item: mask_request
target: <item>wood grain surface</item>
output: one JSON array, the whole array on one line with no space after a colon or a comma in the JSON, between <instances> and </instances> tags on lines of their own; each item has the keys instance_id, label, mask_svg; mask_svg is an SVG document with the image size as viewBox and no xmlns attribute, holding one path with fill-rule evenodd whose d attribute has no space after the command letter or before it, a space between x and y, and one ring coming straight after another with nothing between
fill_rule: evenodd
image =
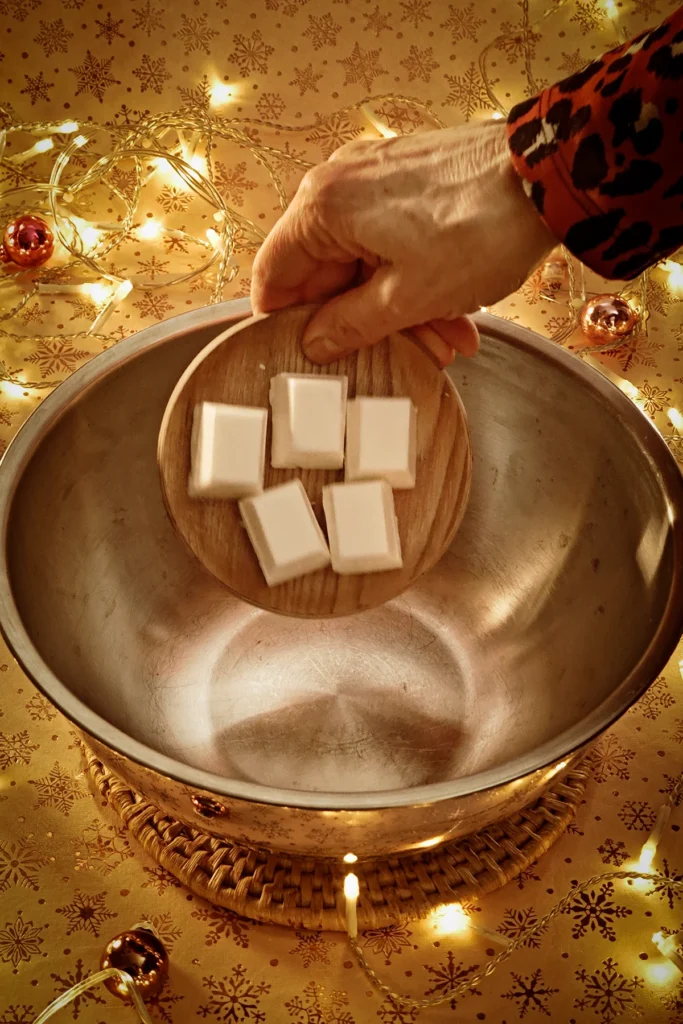
<instances>
[{"instance_id":1,"label":"wood grain surface","mask_svg":"<svg viewBox=\"0 0 683 1024\"><path fill-rule=\"evenodd\" d=\"M223 332L196 357L178 382L165 411L159 435L158 458L163 494L169 516L186 544L207 569L240 598L276 613L307 617L327 617L345 615L375 607L398 595L438 560L452 540L465 511L471 478L471 443L465 413L452 381L407 334L394 334L382 342L325 367L314 366L304 355L299 342L315 307L306 305L248 319ZM415 489L394 492L404 563L400 570L342 577L327 568L269 589L240 518L237 501L191 499L187 494L193 409L198 402L210 401L268 408L270 378L280 372L348 375L349 395L409 396L417 408L417 464ZM300 476L323 529L322 486L343 479L344 470L273 469L270 465L271 424L269 419L266 462L265 488Z\"/></svg>"}]
</instances>

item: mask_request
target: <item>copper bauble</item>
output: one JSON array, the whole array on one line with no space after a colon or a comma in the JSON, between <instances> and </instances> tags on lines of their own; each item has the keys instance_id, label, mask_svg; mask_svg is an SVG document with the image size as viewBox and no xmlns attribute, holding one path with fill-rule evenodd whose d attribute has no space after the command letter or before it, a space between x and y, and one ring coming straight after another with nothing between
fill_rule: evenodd
<instances>
[{"instance_id":1,"label":"copper bauble","mask_svg":"<svg viewBox=\"0 0 683 1024\"><path fill-rule=\"evenodd\" d=\"M162 942L150 931L144 928L139 928L132 931L127 931L117 936L108 943L103 953L100 964L102 969L117 968L131 977L143 999L148 999L159 994L167 978L169 966L168 956ZM125 989L119 978L110 978L104 984L115 995L126 999Z\"/></svg>"},{"instance_id":2,"label":"copper bauble","mask_svg":"<svg viewBox=\"0 0 683 1024\"><path fill-rule=\"evenodd\" d=\"M3 248L6 259L23 268L33 268L41 266L48 261L54 251L54 242L53 233L45 221L37 217L26 215L13 220L6 228L3 241Z\"/></svg>"},{"instance_id":3,"label":"copper bauble","mask_svg":"<svg viewBox=\"0 0 683 1024\"><path fill-rule=\"evenodd\" d=\"M639 316L636 310L622 297L610 294L600 294L587 301L580 310L579 320L582 331L593 345L617 345L629 339L639 327Z\"/></svg>"}]
</instances>

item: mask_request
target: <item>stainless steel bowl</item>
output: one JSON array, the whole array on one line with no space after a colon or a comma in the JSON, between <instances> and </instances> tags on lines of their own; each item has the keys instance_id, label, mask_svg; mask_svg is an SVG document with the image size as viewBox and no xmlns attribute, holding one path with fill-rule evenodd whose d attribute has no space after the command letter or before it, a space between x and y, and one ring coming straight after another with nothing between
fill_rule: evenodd
<instances>
[{"instance_id":1,"label":"stainless steel bowl","mask_svg":"<svg viewBox=\"0 0 683 1024\"><path fill-rule=\"evenodd\" d=\"M196 564L173 532L163 508L154 458L161 413L178 376L198 350L231 320L247 314L242 300L189 313L123 340L76 373L36 410L0 466L0 518L4 534L0 570L0 618L11 648L35 683L81 729L104 762L164 810L218 835L281 850L337 856L349 850L364 856L413 848L478 828L531 800L647 688L674 649L683 624L681 477L657 432L628 399L597 373L545 340L490 316L480 317L484 347L475 361L459 361L452 372L469 413L475 458L473 492L464 525L443 561L402 597L377 610L343 620L307 621L280 618L241 603Z\"/></svg>"}]
</instances>

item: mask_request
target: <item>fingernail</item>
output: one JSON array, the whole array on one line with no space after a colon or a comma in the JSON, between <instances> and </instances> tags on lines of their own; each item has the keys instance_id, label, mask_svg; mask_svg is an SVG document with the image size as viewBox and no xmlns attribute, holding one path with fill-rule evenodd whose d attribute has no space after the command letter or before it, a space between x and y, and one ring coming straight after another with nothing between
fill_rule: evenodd
<instances>
[{"instance_id":1,"label":"fingernail","mask_svg":"<svg viewBox=\"0 0 683 1024\"><path fill-rule=\"evenodd\" d=\"M329 338L318 336L304 342L304 351L307 357L312 361L318 363L325 363L333 361L340 358L346 353L339 345Z\"/></svg>"}]
</instances>

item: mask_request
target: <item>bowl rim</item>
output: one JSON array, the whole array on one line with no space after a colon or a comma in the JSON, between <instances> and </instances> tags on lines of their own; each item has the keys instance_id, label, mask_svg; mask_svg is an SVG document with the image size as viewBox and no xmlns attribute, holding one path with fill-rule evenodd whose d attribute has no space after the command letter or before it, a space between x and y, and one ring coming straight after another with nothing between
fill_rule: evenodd
<instances>
[{"instance_id":1,"label":"bowl rim","mask_svg":"<svg viewBox=\"0 0 683 1024\"><path fill-rule=\"evenodd\" d=\"M540 746L501 765L462 778L407 789L343 794L280 789L228 778L184 764L127 735L80 701L43 661L24 626L11 589L7 556L9 519L16 488L22 474L43 439L74 401L79 401L85 391L142 353L190 331L213 327L220 331L231 322L251 315L249 299L238 299L195 309L139 331L96 356L61 383L28 418L10 444L0 464L0 630L21 668L40 691L74 724L101 743L142 766L185 785L233 799L303 809L337 811L372 810L430 804L479 794L554 766L554 774L613 723L645 692L667 663L683 633L683 476L657 428L616 385L598 370L536 333L485 312L473 317L482 333L530 352L574 377L615 410L646 456L668 505L672 551L673 575L665 609L649 645L623 682L587 717Z\"/></svg>"}]
</instances>

